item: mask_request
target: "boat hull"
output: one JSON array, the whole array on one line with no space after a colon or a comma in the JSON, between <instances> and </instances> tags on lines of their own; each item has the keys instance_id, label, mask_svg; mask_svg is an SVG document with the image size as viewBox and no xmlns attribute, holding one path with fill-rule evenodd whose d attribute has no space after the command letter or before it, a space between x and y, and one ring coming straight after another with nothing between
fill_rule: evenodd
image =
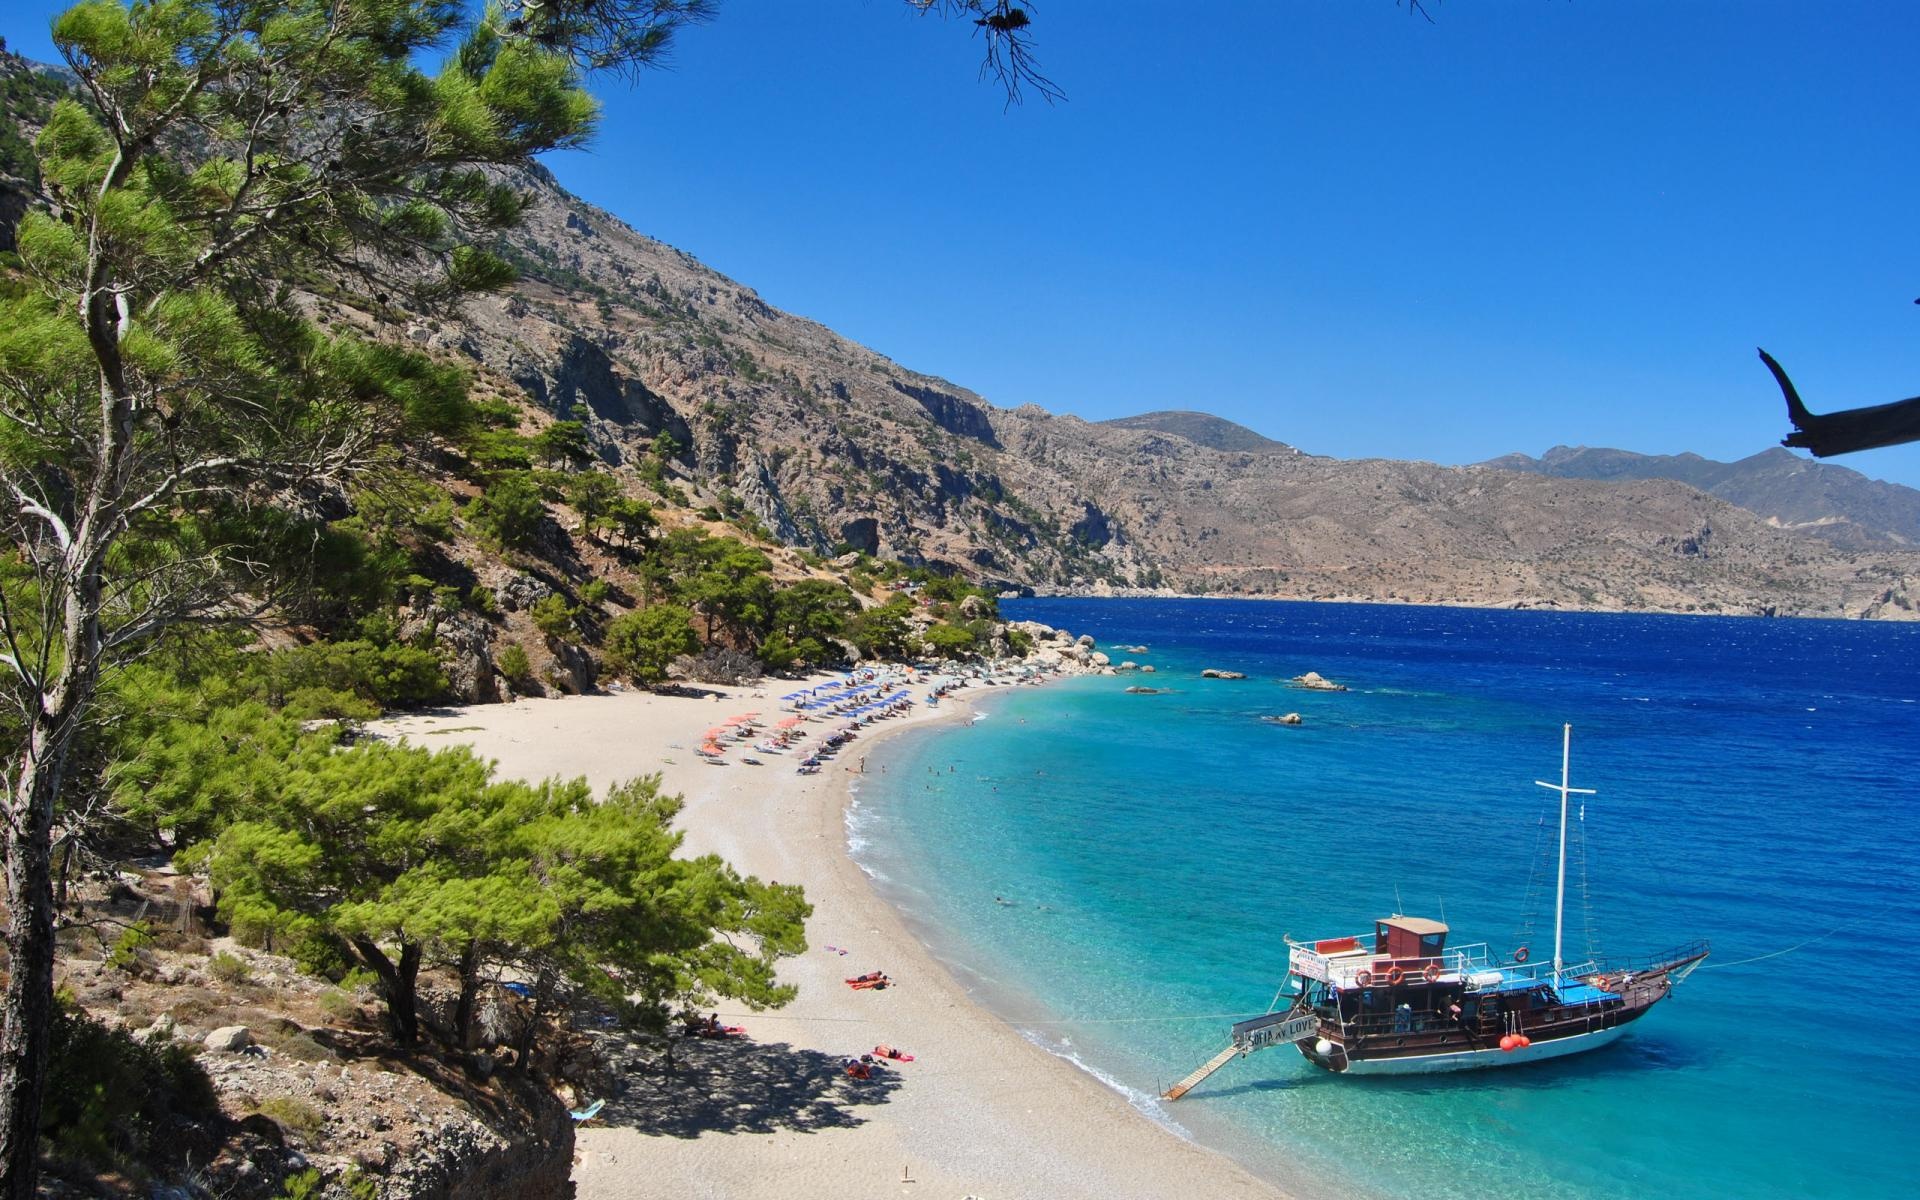
<instances>
[{"instance_id":1,"label":"boat hull","mask_svg":"<svg viewBox=\"0 0 1920 1200\"><path fill-rule=\"evenodd\" d=\"M1348 1058L1341 1073L1348 1075L1392 1075L1437 1073L1510 1066L1566 1056L1598 1048L1614 1041L1627 1030L1626 1024L1562 1037L1505 1052L1496 1046L1480 1049L1468 1049L1423 1055L1409 1055L1375 1058ZM1299 1047L1309 1060L1317 1062L1310 1050L1312 1042L1303 1042Z\"/></svg>"}]
</instances>

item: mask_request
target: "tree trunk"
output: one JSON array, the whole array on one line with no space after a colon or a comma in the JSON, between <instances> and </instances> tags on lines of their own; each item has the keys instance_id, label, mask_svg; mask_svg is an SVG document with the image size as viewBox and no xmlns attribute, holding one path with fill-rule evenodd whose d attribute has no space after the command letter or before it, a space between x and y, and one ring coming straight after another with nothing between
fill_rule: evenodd
<instances>
[{"instance_id":1,"label":"tree trunk","mask_svg":"<svg viewBox=\"0 0 1920 1200\"><path fill-rule=\"evenodd\" d=\"M390 1027L397 1040L403 1044L411 1044L417 1040L419 1031L416 983L422 948L416 943L402 942L400 958L397 963L367 937L354 937L349 940L358 955L380 980L380 989L387 1006Z\"/></svg>"},{"instance_id":2,"label":"tree trunk","mask_svg":"<svg viewBox=\"0 0 1920 1200\"><path fill-rule=\"evenodd\" d=\"M524 1072L531 1074L531 1057L535 1046L539 1022L545 1015L550 994L551 973L543 967L537 974L533 990L532 1002L526 1022L520 1032L515 1049L516 1062Z\"/></svg>"},{"instance_id":3,"label":"tree trunk","mask_svg":"<svg viewBox=\"0 0 1920 1200\"><path fill-rule=\"evenodd\" d=\"M43 686L29 722L0 837L6 855L8 975L0 1019L0 1200L31 1200L37 1194L39 1126L46 1079L49 1030L52 1016L55 949L51 865L53 816L74 731L94 696L101 645L99 619L101 588L98 556L68 552L83 565L73 573L64 608L66 660L49 686Z\"/></svg>"},{"instance_id":4,"label":"tree trunk","mask_svg":"<svg viewBox=\"0 0 1920 1200\"><path fill-rule=\"evenodd\" d=\"M4 1032L0 1034L0 1195L9 1200L29 1200L37 1191L37 1144L44 1087L53 991L54 926L47 844L47 821L33 821L34 811L25 830L8 821L5 835L7 902L12 923L7 936L9 972L4 999Z\"/></svg>"},{"instance_id":5,"label":"tree trunk","mask_svg":"<svg viewBox=\"0 0 1920 1200\"><path fill-rule=\"evenodd\" d=\"M0 1199L30 1200L37 1192L37 1148L53 1002L54 908L51 881L51 824L65 753L64 720L41 713L30 731L27 751L0 838L4 845L9 927L7 934L8 974L0 1023Z\"/></svg>"},{"instance_id":6,"label":"tree trunk","mask_svg":"<svg viewBox=\"0 0 1920 1200\"><path fill-rule=\"evenodd\" d=\"M463 949L459 964L460 989L453 1020L456 1048L465 1051L474 1045L472 1028L479 984L480 954L478 940L470 940Z\"/></svg>"}]
</instances>

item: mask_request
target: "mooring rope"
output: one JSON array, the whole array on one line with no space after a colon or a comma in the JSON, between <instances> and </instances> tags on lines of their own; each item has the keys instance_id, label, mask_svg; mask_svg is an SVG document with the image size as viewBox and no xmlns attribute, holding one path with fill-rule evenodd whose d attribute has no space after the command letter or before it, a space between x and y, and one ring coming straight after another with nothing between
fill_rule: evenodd
<instances>
[{"instance_id":1,"label":"mooring rope","mask_svg":"<svg viewBox=\"0 0 1920 1200\"><path fill-rule=\"evenodd\" d=\"M1890 904L1876 909L1867 914L1844 923L1826 932L1783 949L1730 962L1702 964L1698 969L1713 969L1740 966L1793 953L1809 945L1819 942L1862 923L1868 919L1876 917L1891 908Z\"/></svg>"}]
</instances>

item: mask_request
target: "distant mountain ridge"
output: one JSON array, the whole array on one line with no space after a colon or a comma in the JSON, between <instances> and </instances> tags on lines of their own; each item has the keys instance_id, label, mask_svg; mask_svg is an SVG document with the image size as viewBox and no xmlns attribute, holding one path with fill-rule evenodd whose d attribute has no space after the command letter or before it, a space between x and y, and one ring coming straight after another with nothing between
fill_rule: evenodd
<instances>
[{"instance_id":1,"label":"distant mountain ridge","mask_svg":"<svg viewBox=\"0 0 1920 1200\"><path fill-rule=\"evenodd\" d=\"M1538 459L1517 453L1490 460L1480 466L1568 479L1609 481L1666 479L1681 482L1746 509L1781 528L1815 535L1837 545L1857 549L1910 548L1920 545L1920 490L1876 480L1846 467L1811 461L1778 446L1727 464L1693 454L1647 455L1617 449L1557 446Z\"/></svg>"},{"instance_id":2,"label":"distant mountain ridge","mask_svg":"<svg viewBox=\"0 0 1920 1200\"><path fill-rule=\"evenodd\" d=\"M1269 438L1234 422L1204 412L1185 410L1165 410L1101 421L1097 424L1121 429L1149 430L1183 437L1197 445L1225 452L1258 453L1301 453L1295 447Z\"/></svg>"}]
</instances>

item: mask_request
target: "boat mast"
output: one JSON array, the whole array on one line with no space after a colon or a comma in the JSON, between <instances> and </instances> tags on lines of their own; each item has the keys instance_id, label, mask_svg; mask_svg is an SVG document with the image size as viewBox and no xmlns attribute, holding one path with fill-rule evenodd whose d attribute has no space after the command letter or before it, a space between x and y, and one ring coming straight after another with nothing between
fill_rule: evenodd
<instances>
[{"instance_id":1,"label":"boat mast","mask_svg":"<svg viewBox=\"0 0 1920 1200\"><path fill-rule=\"evenodd\" d=\"M1563 964L1562 953L1566 858L1566 845L1568 798L1570 794L1596 795L1595 789L1578 789L1570 787L1570 746L1571 724L1563 724L1563 751L1562 778L1558 785L1536 780L1537 785L1560 793L1559 845L1554 938L1553 979L1555 986L1559 986Z\"/></svg>"}]
</instances>

